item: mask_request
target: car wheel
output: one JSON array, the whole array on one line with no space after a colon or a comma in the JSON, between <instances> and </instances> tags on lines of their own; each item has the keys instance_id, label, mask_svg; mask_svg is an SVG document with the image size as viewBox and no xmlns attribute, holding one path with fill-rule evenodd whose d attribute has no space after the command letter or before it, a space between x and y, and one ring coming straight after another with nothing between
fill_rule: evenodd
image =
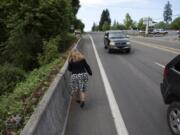
<instances>
[{"instance_id":1,"label":"car wheel","mask_svg":"<svg viewBox=\"0 0 180 135\"><path fill-rule=\"evenodd\" d=\"M171 131L174 135L180 135L180 104L179 102L175 102L171 104L168 109L167 116L168 125Z\"/></svg>"},{"instance_id":2,"label":"car wheel","mask_svg":"<svg viewBox=\"0 0 180 135\"><path fill-rule=\"evenodd\" d=\"M130 53L131 49L127 49L126 52L126 53Z\"/></svg>"},{"instance_id":3,"label":"car wheel","mask_svg":"<svg viewBox=\"0 0 180 135\"><path fill-rule=\"evenodd\" d=\"M112 53L112 49L109 48L108 51L108 53Z\"/></svg>"}]
</instances>

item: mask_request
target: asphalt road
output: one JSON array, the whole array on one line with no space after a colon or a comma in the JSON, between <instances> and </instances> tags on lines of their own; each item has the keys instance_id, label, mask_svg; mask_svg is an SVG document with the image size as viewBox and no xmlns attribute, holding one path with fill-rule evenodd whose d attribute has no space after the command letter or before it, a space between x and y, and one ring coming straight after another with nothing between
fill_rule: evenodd
<instances>
[{"instance_id":1,"label":"asphalt road","mask_svg":"<svg viewBox=\"0 0 180 135\"><path fill-rule=\"evenodd\" d=\"M180 52L180 43L176 42L160 41L134 37L130 38L132 45L133 50L130 54L126 54L120 53L110 54L104 49L103 40L103 33L91 33L97 50L106 73L113 91L124 121L128 131L130 135L171 135L167 125L166 118L166 114L167 106L163 102L160 92L160 88L159 85L162 80L163 67L161 66L165 65ZM104 90L104 86L102 80L95 56L93 51L92 44L88 36L86 34L81 40L79 46L79 50L84 53L93 71L93 76L89 79L88 95L87 102L85 108L81 109L77 103L73 100L71 107L68 123L66 131L66 135L115 135L117 134L106 95Z\"/></svg>"}]
</instances>

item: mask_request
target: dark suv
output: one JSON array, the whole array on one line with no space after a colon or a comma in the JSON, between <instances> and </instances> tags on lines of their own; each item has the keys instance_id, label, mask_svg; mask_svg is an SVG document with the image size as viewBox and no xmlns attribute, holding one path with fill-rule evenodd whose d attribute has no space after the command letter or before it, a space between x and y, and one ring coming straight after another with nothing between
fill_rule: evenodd
<instances>
[{"instance_id":1,"label":"dark suv","mask_svg":"<svg viewBox=\"0 0 180 135\"><path fill-rule=\"evenodd\" d=\"M167 115L168 124L170 128L170 129L174 135L180 135L180 55L179 55L172 60L172 61L167 64L164 70L164 76L163 83L161 83L161 93L162 93L165 104L170 104Z\"/></svg>"},{"instance_id":2,"label":"dark suv","mask_svg":"<svg viewBox=\"0 0 180 135\"><path fill-rule=\"evenodd\" d=\"M130 42L127 35L125 34L121 31L106 31L104 37L104 46L106 50L107 48L109 53L110 53L114 50L121 50L121 51L129 53L131 50Z\"/></svg>"}]
</instances>

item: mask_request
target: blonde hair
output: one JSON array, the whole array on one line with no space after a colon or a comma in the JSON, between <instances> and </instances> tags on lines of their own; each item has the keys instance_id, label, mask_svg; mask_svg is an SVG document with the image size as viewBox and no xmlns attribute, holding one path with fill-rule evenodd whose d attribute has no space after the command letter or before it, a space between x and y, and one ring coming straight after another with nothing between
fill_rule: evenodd
<instances>
[{"instance_id":1,"label":"blonde hair","mask_svg":"<svg viewBox=\"0 0 180 135\"><path fill-rule=\"evenodd\" d=\"M69 63L70 61L75 62L80 61L84 59L85 59L84 55L77 50L73 50L70 52L69 59Z\"/></svg>"}]
</instances>

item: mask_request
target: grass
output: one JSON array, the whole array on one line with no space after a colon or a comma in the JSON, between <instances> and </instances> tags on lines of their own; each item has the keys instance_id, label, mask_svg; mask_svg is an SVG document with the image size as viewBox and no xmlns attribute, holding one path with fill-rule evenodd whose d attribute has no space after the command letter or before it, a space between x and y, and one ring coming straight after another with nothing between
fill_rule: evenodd
<instances>
[{"instance_id":1,"label":"grass","mask_svg":"<svg viewBox=\"0 0 180 135\"><path fill-rule=\"evenodd\" d=\"M34 111L39 101L42 97L52 81L56 75L59 71L59 70L63 65L65 61L67 58L67 53L62 55L61 56L61 57L55 60L49 64L47 64L43 66L38 69L33 70L27 77L27 79L23 82L19 83L15 88L15 89L12 93L0 97L0 135L19 135L24 126L27 122ZM15 128L7 128L7 124L5 122L7 121L13 123L12 120L16 119L17 114L21 118L20 123L17 124Z\"/></svg>"}]
</instances>

